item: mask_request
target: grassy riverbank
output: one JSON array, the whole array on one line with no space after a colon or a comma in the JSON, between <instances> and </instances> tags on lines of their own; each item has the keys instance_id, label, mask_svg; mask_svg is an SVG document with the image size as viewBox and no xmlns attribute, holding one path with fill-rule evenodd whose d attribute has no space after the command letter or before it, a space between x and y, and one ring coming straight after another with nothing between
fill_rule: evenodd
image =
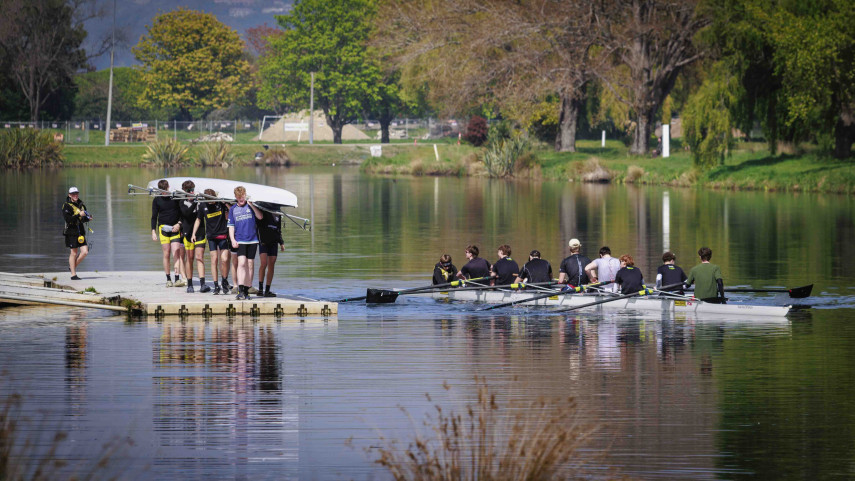
<instances>
[{"instance_id":1,"label":"grassy riverbank","mask_svg":"<svg viewBox=\"0 0 855 481\"><path fill-rule=\"evenodd\" d=\"M588 177L608 178L612 182L660 185L697 186L720 189L748 189L773 191L855 193L855 162L845 162L811 153L790 154L770 156L763 143L741 143L725 164L706 172L693 170L691 155L676 141L670 158L629 156L627 147L617 141L609 141L604 149L597 141L578 141L576 153L558 153L547 147L538 148L518 165L516 177L550 180L581 182ZM313 145L290 143L282 144L293 165L359 164L364 172L381 175L486 176L483 164L479 161L480 149L451 142L427 143L414 144L407 142L382 145L382 158L370 157L370 143L351 143L340 145L321 143ZM142 159L145 148L143 144L102 146L67 146L64 150L66 158L65 166L78 167L146 165ZM261 144L232 144L237 164L253 164L256 153L264 150ZM189 159L197 159L202 146L194 144L189 151Z\"/></svg>"}]
</instances>

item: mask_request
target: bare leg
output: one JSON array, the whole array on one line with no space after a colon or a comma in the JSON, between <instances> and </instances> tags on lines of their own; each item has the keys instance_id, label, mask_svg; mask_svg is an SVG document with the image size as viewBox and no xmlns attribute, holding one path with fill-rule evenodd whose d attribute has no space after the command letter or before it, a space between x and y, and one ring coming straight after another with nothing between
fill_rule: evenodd
<instances>
[{"instance_id":1,"label":"bare leg","mask_svg":"<svg viewBox=\"0 0 855 481\"><path fill-rule=\"evenodd\" d=\"M69 266L72 277L76 276L77 258L78 248L71 248L69 256Z\"/></svg>"},{"instance_id":2,"label":"bare leg","mask_svg":"<svg viewBox=\"0 0 855 481\"><path fill-rule=\"evenodd\" d=\"M218 272L219 274L218 263L219 259L218 258L221 251L218 249L210 251L210 255L211 263L211 267L213 278L215 285L218 285L219 281Z\"/></svg>"},{"instance_id":3,"label":"bare leg","mask_svg":"<svg viewBox=\"0 0 855 481\"><path fill-rule=\"evenodd\" d=\"M220 258L219 263L220 261L221 275L223 277L228 277L230 270L229 271L230 265L230 252L228 249L220 250Z\"/></svg>"},{"instance_id":4,"label":"bare leg","mask_svg":"<svg viewBox=\"0 0 855 481\"><path fill-rule=\"evenodd\" d=\"M79 266L82 261L88 254L88 246L84 245L79 248L79 254L76 259L75 271L76 273L76 268L79 267Z\"/></svg>"},{"instance_id":5,"label":"bare leg","mask_svg":"<svg viewBox=\"0 0 855 481\"><path fill-rule=\"evenodd\" d=\"M184 254L183 263L184 271L187 275L186 276L188 283L188 285L192 285L193 263L195 259L195 251L193 248L189 249L184 248Z\"/></svg>"},{"instance_id":6,"label":"bare leg","mask_svg":"<svg viewBox=\"0 0 855 481\"><path fill-rule=\"evenodd\" d=\"M238 256L236 261L237 263L237 267L234 275L235 281L239 286L246 285L244 282L247 276L246 269L247 260L246 256Z\"/></svg>"},{"instance_id":7,"label":"bare leg","mask_svg":"<svg viewBox=\"0 0 855 481\"><path fill-rule=\"evenodd\" d=\"M245 268L246 272L245 275L248 276L248 280L245 285L252 288L252 284L254 276L254 259L246 259L246 264Z\"/></svg>"},{"instance_id":8,"label":"bare leg","mask_svg":"<svg viewBox=\"0 0 855 481\"><path fill-rule=\"evenodd\" d=\"M258 277L259 281L263 281L265 277L266 268L268 263L268 255L265 253L259 253L259 260Z\"/></svg>"},{"instance_id":9,"label":"bare leg","mask_svg":"<svg viewBox=\"0 0 855 481\"><path fill-rule=\"evenodd\" d=\"M204 253L205 249L204 246L196 246L195 249L195 255L197 270L198 275L200 279L205 277Z\"/></svg>"},{"instance_id":10,"label":"bare leg","mask_svg":"<svg viewBox=\"0 0 855 481\"><path fill-rule=\"evenodd\" d=\"M272 285L272 281L274 276L274 272L275 264L278 256L267 256L267 262L268 266L267 271L267 276L265 285Z\"/></svg>"},{"instance_id":11,"label":"bare leg","mask_svg":"<svg viewBox=\"0 0 855 481\"><path fill-rule=\"evenodd\" d=\"M170 275L170 256L171 248L169 243L165 244L161 244L163 256L163 266L165 274Z\"/></svg>"},{"instance_id":12,"label":"bare leg","mask_svg":"<svg viewBox=\"0 0 855 481\"><path fill-rule=\"evenodd\" d=\"M175 265L177 275L180 271L181 276L182 274L186 279L186 274L183 260L185 252L183 245L177 242L174 242L169 244L173 255L176 260Z\"/></svg>"}]
</instances>

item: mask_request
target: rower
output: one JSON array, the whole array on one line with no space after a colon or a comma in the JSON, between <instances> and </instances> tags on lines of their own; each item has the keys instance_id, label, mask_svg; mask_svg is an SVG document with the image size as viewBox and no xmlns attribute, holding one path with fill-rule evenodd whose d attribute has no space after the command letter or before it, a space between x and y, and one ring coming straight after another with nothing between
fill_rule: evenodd
<instances>
[{"instance_id":1,"label":"rower","mask_svg":"<svg viewBox=\"0 0 855 481\"><path fill-rule=\"evenodd\" d=\"M271 287L274 274L275 265L278 255L278 251L284 251L284 241L282 237L282 215L270 212L277 208L272 205L259 205L267 210L262 211L263 217L258 226L259 251L258 289L260 297L276 297L276 294L271 291Z\"/></svg>"},{"instance_id":2,"label":"rower","mask_svg":"<svg viewBox=\"0 0 855 481\"><path fill-rule=\"evenodd\" d=\"M712 252L709 247L702 247L698 251L701 263L691 269L686 284L688 286L695 284L694 296L702 301L722 304L726 303L724 292L723 277L720 269L717 265L710 263Z\"/></svg>"},{"instance_id":3,"label":"rower","mask_svg":"<svg viewBox=\"0 0 855 481\"><path fill-rule=\"evenodd\" d=\"M616 272L614 279L614 284L619 285L621 289L621 294L629 294L641 291L645 288L643 281L643 275L640 269L634 266L634 259L628 254L624 254L619 259L621 268Z\"/></svg>"},{"instance_id":4,"label":"rower","mask_svg":"<svg viewBox=\"0 0 855 481\"><path fill-rule=\"evenodd\" d=\"M221 292L221 285L218 281L218 275L222 276L222 288L223 294L227 294L229 290L227 279L229 268L229 245L227 223L228 207L222 202L201 202L197 211L197 218L194 223L194 233L204 221L205 233L211 257L211 267L214 286L214 296ZM217 196L216 192L212 189L205 189L204 194L209 197L213 198Z\"/></svg>"},{"instance_id":5,"label":"rower","mask_svg":"<svg viewBox=\"0 0 855 481\"><path fill-rule=\"evenodd\" d=\"M236 300L251 300L249 289L252 284L254 272L254 262L258 246L257 221L263 218L262 212L251 202L247 201L246 189L241 185L233 189L236 202L229 210L227 226L232 247L237 249L238 265L234 277L238 291Z\"/></svg>"},{"instance_id":6,"label":"rower","mask_svg":"<svg viewBox=\"0 0 855 481\"><path fill-rule=\"evenodd\" d=\"M519 275L514 282L518 283L522 282L529 283L542 283L551 281L553 274L552 267L548 261L541 259L541 253L536 249L531 251L528 262L524 264Z\"/></svg>"},{"instance_id":7,"label":"rower","mask_svg":"<svg viewBox=\"0 0 855 481\"><path fill-rule=\"evenodd\" d=\"M511 247L505 244L498 247L497 252L499 259L493 265L490 272L491 280L491 285L507 285L515 282L520 272L518 264L510 257L511 253Z\"/></svg>"},{"instance_id":8,"label":"rower","mask_svg":"<svg viewBox=\"0 0 855 481\"><path fill-rule=\"evenodd\" d=\"M617 284L607 284L615 280L616 274L621 267L620 261L612 257L609 246L603 246L599 251L599 258L591 262L584 267L585 271L589 276L593 283L601 283L606 284L603 289L613 292L617 292Z\"/></svg>"},{"instance_id":9,"label":"rower","mask_svg":"<svg viewBox=\"0 0 855 481\"><path fill-rule=\"evenodd\" d=\"M475 245L470 245L466 247L465 254L469 260L461 269L457 274L458 278L463 280L470 279L489 277L491 268L489 262L484 259L479 257L479 248Z\"/></svg>"},{"instance_id":10,"label":"rower","mask_svg":"<svg viewBox=\"0 0 855 481\"><path fill-rule=\"evenodd\" d=\"M445 284L453 282L457 270L452 261L452 257L448 254L443 254L435 265L432 280L432 285Z\"/></svg>"},{"instance_id":11,"label":"rower","mask_svg":"<svg viewBox=\"0 0 855 481\"><path fill-rule=\"evenodd\" d=\"M657 269L656 286L657 289L664 285L668 286L674 284L685 283L687 277L683 270L678 266L675 265L676 257L672 252L666 251L662 256L663 264ZM675 291L684 294L682 286L668 289L670 291Z\"/></svg>"},{"instance_id":12,"label":"rower","mask_svg":"<svg viewBox=\"0 0 855 481\"><path fill-rule=\"evenodd\" d=\"M65 245L70 249L69 260L69 267L71 275L71 280L81 280L77 275L77 268L82 261L88 254L88 248L86 237L86 225L92 218L84 203L80 200L78 187L69 187L68 195L61 209L65 223L63 234L65 238Z\"/></svg>"},{"instance_id":13,"label":"rower","mask_svg":"<svg viewBox=\"0 0 855 481\"><path fill-rule=\"evenodd\" d=\"M581 243L578 239L574 238L569 241L568 246L570 250L570 255L561 262L559 272L559 284L567 283L575 287L587 284L590 282L587 274L584 269L591 261L588 257L580 254Z\"/></svg>"},{"instance_id":14,"label":"rower","mask_svg":"<svg viewBox=\"0 0 855 481\"><path fill-rule=\"evenodd\" d=\"M185 265L185 270L187 277L187 293L194 293L192 277L194 260L195 261L200 282L200 293L211 292L211 287L206 285L205 278L204 253L206 242L206 228L197 222L199 204L191 197L178 202L181 214L183 244L186 250ZM191 180L187 180L182 183L182 190L188 194L195 196L195 183Z\"/></svg>"},{"instance_id":15,"label":"rower","mask_svg":"<svg viewBox=\"0 0 855 481\"><path fill-rule=\"evenodd\" d=\"M179 287L187 284L180 280L177 271L174 285L171 277L170 270L171 265L170 256L174 257L176 260L180 259L180 250L183 246L180 231L181 224L180 217L180 209L177 201L168 196L169 182L163 178L157 183L159 194L152 200L151 233L153 241L160 241L163 255L163 268L167 279L166 287ZM180 263L180 270L184 271L184 266Z\"/></svg>"}]
</instances>

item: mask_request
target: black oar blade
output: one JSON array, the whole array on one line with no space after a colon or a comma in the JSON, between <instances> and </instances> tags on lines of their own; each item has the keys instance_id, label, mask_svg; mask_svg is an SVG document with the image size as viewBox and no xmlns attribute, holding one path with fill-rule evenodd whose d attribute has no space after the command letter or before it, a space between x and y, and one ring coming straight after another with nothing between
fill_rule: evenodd
<instances>
[{"instance_id":1,"label":"black oar blade","mask_svg":"<svg viewBox=\"0 0 855 481\"><path fill-rule=\"evenodd\" d=\"M397 298L399 294L397 291L386 290L382 289L376 289L371 288L367 289L366 302L369 303L394 303Z\"/></svg>"},{"instance_id":2,"label":"black oar blade","mask_svg":"<svg viewBox=\"0 0 855 481\"><path fill-rule=\"evenodd\" d=\"M789 289L789 296L792 298L805 298L810 296L813 286L813 284L804 286L800 287L797 287Z\"/></svg>"}]
</instances>

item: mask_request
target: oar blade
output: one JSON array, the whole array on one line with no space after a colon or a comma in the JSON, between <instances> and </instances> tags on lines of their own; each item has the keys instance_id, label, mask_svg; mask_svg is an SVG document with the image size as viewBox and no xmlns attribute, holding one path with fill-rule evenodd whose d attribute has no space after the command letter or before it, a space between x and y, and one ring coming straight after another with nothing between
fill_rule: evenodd
<instances>
[{"instance_id":1,"label":"oar blade","mask_svg":"<svg viewBox=\"0 0 855 481\"><path fill-rule=\"evenodd\" d=\"M375 303L379 304L388 303L394 303L398 296L399 292L390 290L367 288L366 303Z\"/></svg>"},{"instance_id":2,"label":"oar blade","mask_svg":"<svg viewBox=\"0 0 855 481\"><path fill-rule=\"evenodd\" d=\"M789 289L789 296L792 298L804 298L809 297L812 291L813 284Z\"/></svg>"}]
</instances>

